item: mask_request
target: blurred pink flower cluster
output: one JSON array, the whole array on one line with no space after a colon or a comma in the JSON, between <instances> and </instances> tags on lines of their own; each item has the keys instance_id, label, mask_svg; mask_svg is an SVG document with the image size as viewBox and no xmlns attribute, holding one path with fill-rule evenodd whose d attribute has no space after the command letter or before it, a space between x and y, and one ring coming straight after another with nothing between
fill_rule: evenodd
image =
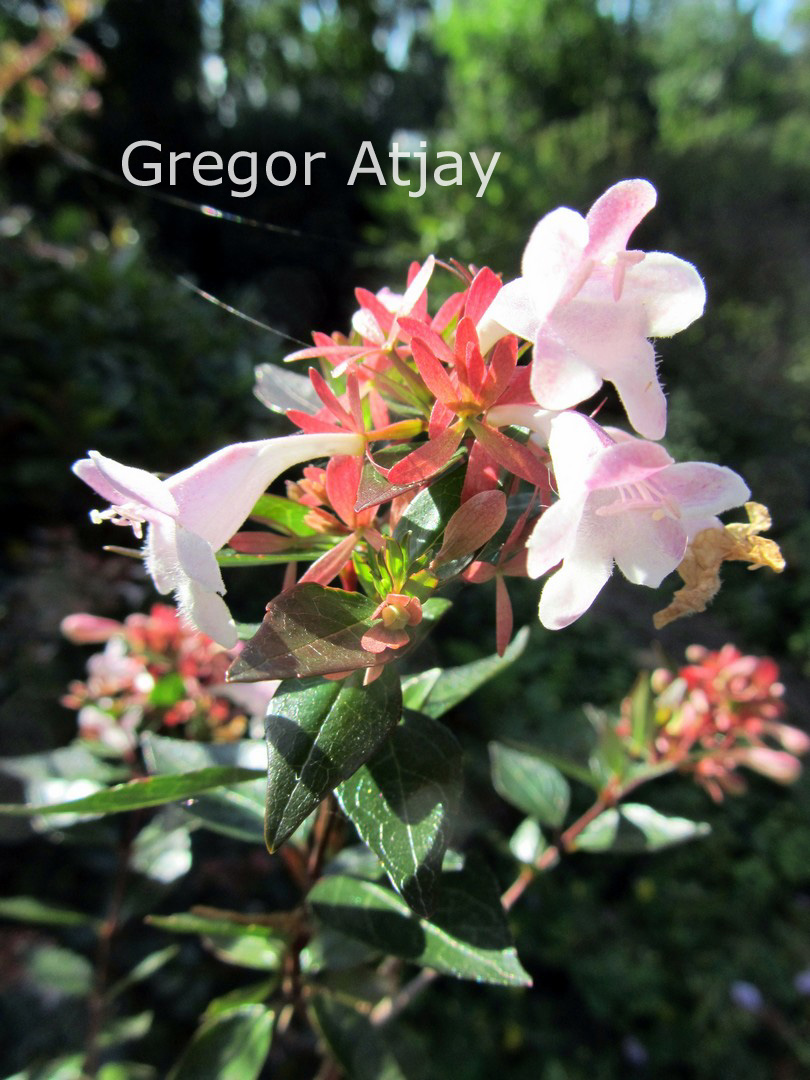
<instances>
[{"instance_id":1,"label":"blurred pink flower cluster","mask_svg":"<svg viewBox=\"0 0 810 1080\"><path fill-rule=\"evenodd\" d=\"M794 783L802 770L798 756L810 750L810 735L781 721L785 708L779 668L772 658L743 655L735 646L728 644L715 652L695 644L686 650L687 665L674 674L665 668L654 671L651 678L657 727L654 744L655 760L675 762L680 769L690 771L716 802L722 801L725 794L739 794L746 786L735 770L743 765L781 784Z\"/></svg>"},{"instance_id":2,"label":"blurred pink flower cluster","mask_svg":"<svg viewBox=\"0 0 810 1080\"><path fill-rule=\"evenodd\" d=\"M160 731L181 729L184 734L197 740L229 741L249 734L254 719L262 718L277 684L272 682L233 686L225 684L225 673L234 655L186 624L173 607L156 603L148 614L132 614L122 622L83 613L69 615L60 626L65 637L75 644L104 644L104 649L88 658L86 679L71 682L61 704L78 711L78 725L82 738L97 740L126 755L134 748L139 730Z\"/></svg>"}]
</instances>

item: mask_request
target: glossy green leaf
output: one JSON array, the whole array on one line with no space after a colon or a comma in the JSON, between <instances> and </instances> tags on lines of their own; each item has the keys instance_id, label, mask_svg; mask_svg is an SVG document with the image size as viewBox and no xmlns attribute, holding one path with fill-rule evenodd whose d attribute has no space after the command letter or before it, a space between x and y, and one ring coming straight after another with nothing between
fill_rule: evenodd
<instances>
[{"instance_id":1,"label":"glossy green leaf","mask_svg":"<svg viewBox=\"0 0 810 1080\"><path fill-rule=\"evenodd\" d=\"M441 671L424 696L420 704L416 705L408 702L409 707L416 708L434 718L440 717L471 695L483 685L517 660L525 650L529 637L529 627L524 627L515 636L502 657L495 654L470 663Z\"/></svg>"},{"instance_id":2,"label":"glossy green leaf","mask_svg":"<svg viewBox=\"0 0 810 1080\"><path fill-rule=\"evenodd\" d=\"M0 805L0 813L14 815L52 814L61 813L103 815L117 813L140 808L161 805L186 799L203 791L256 778L258 774L257 770L226 766L206 768L182 775L155 776L136 780L69 801L40 805Z\"/></svg>"},{"instance_id":3,"label":"glossy green leaf","mask_svg":"<svg viewBox=\"0 0 810 1080\"><path fill-rule=\"evenodd\" d=\"M430 921L416 916L396 893L373 882L337 876L322 878L309 893L308 900L320 921L326 926L341 931L385 952L457 977L499 985L529 986L532 981L520 964L510 936L495 880L483 865L469 859L463 871L442 874L436 911Z\"/></svg>"},{"instance_id":4,"label":"glossy green leaf","mask_svg":"<svg viewBox=\"0 0 810 1080\"><path fill-rule=\"evenodd\" d=\"M303 584L283 592L270 602L259 631L245 646L228 671L228 679L233 682L324 675L373 666L390 658L392 649L377 655L367 652L361 647L361 638L371 628L376 602L362 595L315 584Z\"/></svg>"},{"instance_id":5,"label":"glossy green leaf","mask_svg":"<svg viewBox=\"0 0 810 1080\"><path fill-rule=\"evenodd\" d=\"M204 1023L195 1034L179 1060L169 1072L166 1080L255 1080L259 1076L270 1049L275 1019L274 1013L261 1004L252 1004L228 1011Z\"/></svg>"},{"instance_id":6,"label":"glossy green leaf","mask_svg":"<svg viewBox=\"0 0 810 1080\"><path fill-rule=\"evenodd\" d=\"M362 674L357 673L344 680L291 680L283 684L272 700L266 723L268 755L268 781L265 826L265 839L269 850L274 851L340 782L349 778L378 748L398 722L401 714L401 693L399 679L392 669L386 668L380 677L369 686L362 687Z\"/></svg>"},{"instance_id":7,"label":"glossy green leaf","mask_svg":"<svg viewBox=\"0 0 810 1080\"><path fill-rule=\"evenodd\" d=\"M493 741L489 746L493 784L497 792L507 801L542 824L557 828L563 824L570 803L570 791L568 783L560 771L541 758Z\"/></svg>"},{"instance_id":8,"label":"glossy green leaf","mask_svg":"<svg viewBox=\"0 0 810 1080\"><path fill-rule=\"evenodd\" d=\"M153 773L181 773L213 766L234 766L246 768L265 769L267 757L264 741L244 739L229 743L200 743L147 733L140 740L148 770ZM262 778L230 787L223 787L185 802L183 808L186 814L214 832L251 843L264 843L264 813L266 793L266 777Z\"/></svg>"},{"instance_id":9,"label":"glossy green leaf","mask_svg":"<svg viewBox=\"0 0 810 1080\"><path fill-rule=\"evenodd\" d=\"M706 836L710 833L711 827L708 823L662 814L646 804L627 803L619 807L606 810L586 827L576 840L574 849L582 851L628 853L660 850L664 848Z\"/></svg>"},{"instance_id":10,"label":"glossy green leaf","mask_svg":"<svg viewBox=\"0 0 810 1080\"><path fill-rule=\"evenodd\" d=\"M375 755L335 791L343 809L364 841L381 860L394 887L418 914L428 916L435 907L437 886L451 825L461 794L461 748L452 733L443 725L428 717L410 712Z\"/></svg>"},{"instance_id":11,"label":"glossy green leaf","mask_svg":"<svg viewBox=\"0 0 810 1080\"><path fill-rule=\"evenodd\" d=\"M416 495L400 518L394 531L394 539L404 544L406 540L409 557L413 560L435 547L437 551L446 526L452 516L459 509L463 477L463 470L455 469L430 482L429 486Z\"/></svg>"}]
</instances>

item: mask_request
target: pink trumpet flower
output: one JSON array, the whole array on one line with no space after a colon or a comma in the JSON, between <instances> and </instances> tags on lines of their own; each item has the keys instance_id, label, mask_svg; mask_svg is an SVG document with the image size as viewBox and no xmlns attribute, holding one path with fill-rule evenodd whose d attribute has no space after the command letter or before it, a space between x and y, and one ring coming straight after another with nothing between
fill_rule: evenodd
<instances>
[{"instance_id":1,"label":"pink trumpet flower","mask_svg":"<svg viewBox=\"0 0 810 1080\"><path fill-rule=\"evenodd\" d=\"M108 519L114 524L131 526L139 539L143 534L143 524L149 525L145 546L146 565L159 593L174 592L181 612L196 627L226 648L237 643L237 630L222 596L226 591L215 555L247 519L257 500L275 478L290 467L315 458L336 455L361 455L364 450L364 436L353 433L327 433L292 436L234 444L218 451L189 468L164 480L144 470L124 465L95 452L73 464L73 472L112 505L105 512L93 511L91 517L97 523Z\"/></svg>"},{"instance_id":2,"label":"pink trumpet flower","mask_svg":"<svg viewBox=\"0 0 810 1080\"><path fill-rule=\"evenodd\" d=\"M706 463L675 463L662 446L615 432L615 439L587 416L568 411L552 420L549 444L560 499L543 513L528 542L528 573L537 578L562 561L562 567L547 580L540 599L539 618L548 629L561 629L583 615L610 576L614 562L631 582L655 587L682 562L688 541L700 531L720 524L715 515L745 502L751 493L742 479L728 468Z\"/></svg>"},{"instance_id":3,"label":"pink trumpet flower","mask_svg":"<svg viewBox=\"0 0 810 1080\"><path fill-rule=\"evenodd\" d=\"M657 376L654 350L649 338L668 337L686 328L703 313L706 289L693 265L668 253L627 250L629 236L656 203L656 191L646 180L636 179L619 182L601 196L585 217L565 207L549 213L536 225L523 254L522 276L502 287L477 325L484 352L507 331L534 342L532 389L535 400L545 409L566 410L594 395L605 380L613 382L635 430L648 439L661 439L666 429L666 401Z\"/></svg>"}]
</instances>

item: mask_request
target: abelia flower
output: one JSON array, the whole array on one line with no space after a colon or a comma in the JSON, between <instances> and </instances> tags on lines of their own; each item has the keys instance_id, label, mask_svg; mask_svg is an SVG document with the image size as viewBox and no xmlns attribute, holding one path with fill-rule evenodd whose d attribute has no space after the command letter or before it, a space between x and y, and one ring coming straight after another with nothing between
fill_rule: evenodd
<instances>
[{"instance_id":1,"label":"abelia flower","mask_svg":"<svg viewBox=\"0 0 810 1080\"><path fill-rule=\"evenodd\" d=\"M417 597L394 593L389 593L377 607L370 618L380 621L365 633L361 640L361 645L364 650L374 654L381 653L388 649L402 648L409 643L409 636L406 627L418 625L423 617L421 604Z\"/></svg>"},{"instance_id":2,"label":"abelia flower","mask_svg":"<svg viewBox=\"0 0 810 1080\"><path fill-rule=\"evenodd\" d=\"M626 180L611 187L595 202L586 217L564 207L547 214L535 227L523 255L521 277L503 286L477 326L484 352L507 331L534 343L532 390L536 401L546 409L565 410L593 396L606 379L614 384L635 430L648 439L661 439L666 428L666 401L657 376L654 350L649 338L670 336L687 327L703 313L706 289L694 266L668 253L627 250L628 237L656 203L656 191L646 180Z\"/></svg>"},{"instance_id":3,"label":"abelia flower","mask_svg":"<svg viewBox=\"0 0 810 1080\"><path fill-rule=\"evenodd\" d=\"M469 430L491 460L514 474L534 484L542 483L543 467L531 449L509 438L487 422L484 414L494 405L510 385L517 364L517 348L513 336L498 342L488 365L484 362L473 320L465 316L458 323L453 350L439 335L407 325L414 333L411 344L415 364L425 384L435 399L429 422L428 439L389 470L388 479L393 484L405 484L427 480L445 468Z\"/></svg>"},{"instance_id":4,"label":"abelia flower","mask_svg":"<svg viewBox=\"0 0 810 1080\"><path fill-rule=\"evenodd\" d=\"M565 412L552 421L549 445L560 499L543 513L528 542L528 575L538 577L562 562L562 567L548 579L541 594L539 613L542 624L550 629L561 629L585 613L609 577L615 562L630 582L655 587L681 563L690 537L707 528L721 525L714 515L744 503L750 492L742 479L728 468L706 463L675 463L662 446L615 432L611 434L580 413Z\"/></svg>"},{"instance_id":5,"label":"abelia flower","mask_svg":"<svg viewBox=\"0 0 810 1080\"><path fill-rule=\"evenodd\" d=\"M237 644L237 631L222 596L226 591L215 555L246 520L257 500L277 476L294 465L322 456L363 454L364 436L350 432L291 436L236 444L223 448L182 472L163 480L144 470L124 465L95 452L72 465L76 475L112 504L108 510L91 514L96 523L109 519L114 524L131 526L139 539L145 523L148 527L145 551L147 569L160 593L174 592L182 614L202 631L227 648Z\"/></svg>"}]
</instances>

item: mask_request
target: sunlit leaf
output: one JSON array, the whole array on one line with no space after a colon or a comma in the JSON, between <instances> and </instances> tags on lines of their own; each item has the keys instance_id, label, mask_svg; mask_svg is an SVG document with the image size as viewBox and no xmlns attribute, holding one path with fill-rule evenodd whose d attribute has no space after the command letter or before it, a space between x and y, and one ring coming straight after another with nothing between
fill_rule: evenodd
<instances>
[{"instance_id":1,"label":"sunlit leaf","mask_svg":"<svg viewBox=\"0 0 810 1080\"><path fill-rule=\"evenodd\" d=\"M425 716L410 713L369 761L338 788L336 793L344 811L354 824L362 838L381 860L394 887L418 914L429 915L435 906L438 880L453 818L456 812L461 791L461 748L447 727Z\"/></svg>"},{"instance_id":2,"label":"sunlit leaf","mask_svg":"<svg viewBox=\"0 0 810 1080\"><path fill-rule=\"evenodd\" d=\"M493 784L498 793L507 801L542 824L557 828L564 823L570 800L570 791L568 783L560 771L541 758L493 741L489 746Z\"/></svg>"},{"instance_id":3,"label":"sunlit leaf","mask_svg":"<svg viewBox=\"0 0 810 1080\"><path fill-rule=\"evenodd\" d=\"M470 859L464 871L442 874L437 907L430 921L416 916L396 893L373 882L338 876L322 878L309 893L308 900L321 922L383 951L460 978L501 985L520 986L530 985L531 980L520 964L511 939L495 881L483 865L470 865Z\"/></svg>"},{"instance_id":4,"label":"sunlit leaf","mask_svg":"<svg viewBox=\"0 0 810 1080\"><path fill-rule=\"evenodd\" d=\"M627 853L658 850L708 835L711 830L710 824L674 816L667 816L644 804L626 803L617 808L607 809L586 827L576 840L575 845L576 850L595 852L617 852Z\"/></svg>"},{"instance_id":5,"label":"sunlit leaf","mask_svg":"<svg viewBox=\"0 0 810 1080\"><path fill-rule=\"evenodd\" d=\"M268 781L265 832L267 847L274 851L340 782L350 777L376 750L398 722L401 714L401 694L398 676L390 669L385 669L380 677L368 687L363 687L360 673L341 681L313 680L291 680L280 687L270 704L266 725L268 752Z\"/></svg>"},{"instance_id":6,"label":"sunlit leaf","mask_svg":"<svg viewBox=\"0 0 810 1080\"><path fill-rule=\"evenodd\" d=\"M177 1062L167 1075L167 1080L256 1080L259 1076L270 1049L275 1019L275 1014L263 1005L253 1004L230 1010L203 1023Z\"/></svg>"}]
</instances>

